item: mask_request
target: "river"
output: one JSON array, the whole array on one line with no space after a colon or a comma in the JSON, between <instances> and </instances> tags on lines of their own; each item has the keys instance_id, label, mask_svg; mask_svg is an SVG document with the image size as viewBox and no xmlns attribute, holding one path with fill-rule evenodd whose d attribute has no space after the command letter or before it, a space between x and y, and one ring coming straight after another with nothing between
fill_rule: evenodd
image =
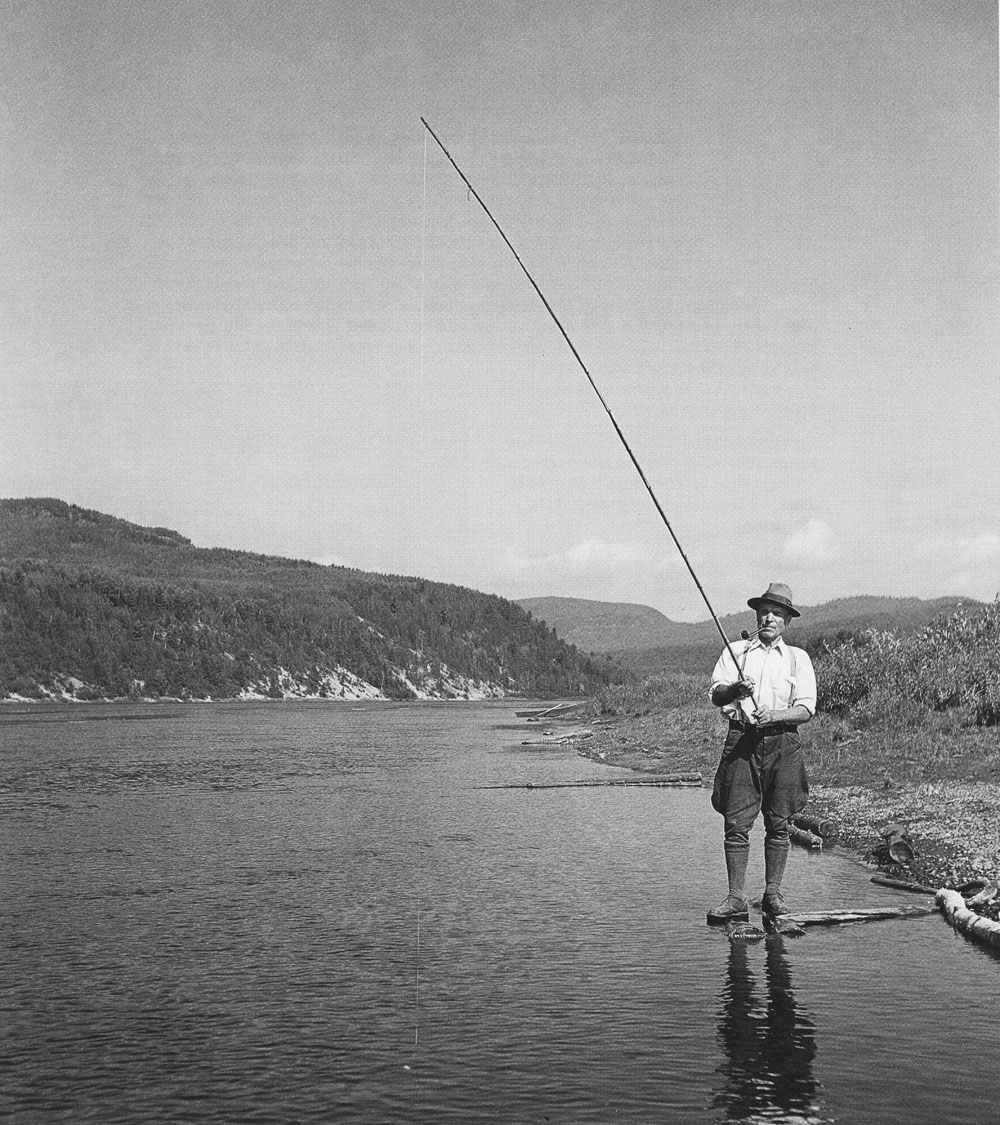
<instances>
[{"instance_id":1,"label":"river","mask_svg":"<svg viewBox=\"0 0 1000 1125\"><path fill-rule=\"evenodd\" d=\"M1000 1098L995 1017L1000 958L954 934L940 916L820 929L739 947L705 923L705 910L725 894L720 825L705 789L485 788L615 775L566 747L522 748L526 730L509 703L422 703L6 706L0 710L4 981L0 1029L3 1075L0 1112L14 1122L857 1122L904 1123L995 1119ZM793 850L785 883L791 905L806 910L920 901L869 883L870 872L846 853ZM759 826L749 886L761 883Z\"/></svg>"}]
</instances>

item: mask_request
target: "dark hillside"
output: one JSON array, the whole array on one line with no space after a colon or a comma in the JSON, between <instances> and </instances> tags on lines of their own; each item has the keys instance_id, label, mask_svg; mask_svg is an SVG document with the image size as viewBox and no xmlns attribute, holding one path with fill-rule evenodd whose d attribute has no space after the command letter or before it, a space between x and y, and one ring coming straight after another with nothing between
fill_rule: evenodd
<instances>
[{"instance_id":1,"label":"dark hillside","mask_svg":"<svg viewBox=\"0 0 1000 1125\"><path fill-rule=\"evenodd\" d=\"M232 698L243 694L340 696L381 695L395 698L475 696L513 692L543 696L589 694L608 679L603 668L576 651L510 601L469 589L412 577L378 574L232 550L198 548L169 528L146 528L53 499L0 500L0 696Z\"/></svg>"}]
</instances>

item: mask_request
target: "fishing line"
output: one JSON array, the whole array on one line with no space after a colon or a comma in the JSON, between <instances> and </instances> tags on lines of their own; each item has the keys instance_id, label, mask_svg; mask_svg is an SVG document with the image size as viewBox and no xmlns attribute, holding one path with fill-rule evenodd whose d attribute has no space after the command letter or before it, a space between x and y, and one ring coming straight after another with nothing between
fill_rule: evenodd
<instances>
[{"instance_id":1,"label":"fishing line","mask_svg":"<svg viewBox=\"0 0 1000 1125\"><path fill-rule=\"evenodd\" d=\"M419 364L420 384L424 385L425 361L425 317L427 217L427 179L428 145L426 132L424 136L423 153L421 243L420 320L419 335ZM420 902L418 893L416 908L415 976L414 991L414 1032L413 1049L414 1057L419 1048L420 1002ZM404 1069L411 1069L404 1064Z\"/></svg>"},{"instance_id":2,"label":"fishing line","mask_svg":"<svg viewBox=\"0 0 1000 1125\"><path fill-rule=\"evenodd\" d=\"M421 122L467 187L468 191L481 207L511 252L557 327L608 416L618 437L630 458L686 566L705 604L735 666L739 671L739 665L732 647L706 594L684 550L648 480L609 406L561 322L515 248L488 207L427 121L421 116Z\"/></svg>"},{"instance_id":3,"label":"fishing line","mask_svg":"<svg viewBox=\"0 0 1000 1125\"><path fill-rule=\"evenodd\" d=\"M421 278L420 289L419 370L421 386L424 382L425 366L425 325L426 259L427 205L427 177L428 147L427 134L424 133L423 158L422 215L421 230Z\"/></svg>"},{"instance_id":4,"label":"fishing line","mask_svg":"<svg viewBox=\"0 0 1000 1125\"><path fill-rule=\"evenodd\" d=\"M415 1016L414 1039L414 1052L419 1047L419 1027L420 1005L419 995L420 989L420 910L418 901L416 911L416 945L415 968Z\"/></svg>"}]
</instances>

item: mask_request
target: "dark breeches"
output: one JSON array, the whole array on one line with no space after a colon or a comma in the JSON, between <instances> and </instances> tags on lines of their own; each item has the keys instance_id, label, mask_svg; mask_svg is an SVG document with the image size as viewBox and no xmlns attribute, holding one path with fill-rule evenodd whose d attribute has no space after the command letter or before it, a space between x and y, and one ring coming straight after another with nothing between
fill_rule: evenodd
<instances>
[{"instance_id":1,"label":"dark breeches","mask_svg":"<svg viewBox=\"0 0 1000 1125\"><path fill-rule=\"evenodd\" d=\"M728 843L745 846L757 816L763 811L766 840L787 844L789 818L804 809L808 796L808 783L799 736L791 731L763 735L755 731L730 730L715 778L712 800L713 807L725 817L725 838Z\"/></svg>"}]
</instances>

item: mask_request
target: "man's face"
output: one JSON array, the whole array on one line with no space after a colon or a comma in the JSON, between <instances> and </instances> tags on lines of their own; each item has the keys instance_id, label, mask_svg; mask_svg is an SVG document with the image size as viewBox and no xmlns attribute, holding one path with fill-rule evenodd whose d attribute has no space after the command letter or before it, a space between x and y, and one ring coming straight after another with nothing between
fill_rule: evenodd
<instances>
[{"instance_id":1,"label":"man's face","mask_svg":"<svg viewBox=\"0 0 1000 1125\"><path fill-rule=\"evenodd\" d=\"M756 611L759 639L769 646L782 636L791 615L786 608L775 603L764 601L758 607Z\"/></svg>"}]
</instances>

